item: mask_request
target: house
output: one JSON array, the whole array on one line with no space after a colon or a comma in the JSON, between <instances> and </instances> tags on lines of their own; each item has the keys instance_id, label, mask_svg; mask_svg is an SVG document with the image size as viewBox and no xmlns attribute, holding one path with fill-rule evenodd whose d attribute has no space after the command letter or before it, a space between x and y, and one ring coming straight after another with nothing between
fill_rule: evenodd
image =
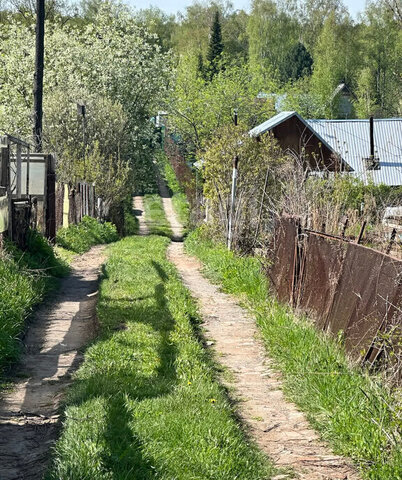
<instances>
[{"instance_id":1,"label":"house","mask_svg":"<svg viewBox=\"0 0 402 480\"><path fill-rule=\"evenodd\" d=\"M390 186L402 186L402 118L381 119L327 120L314 119L305 121L297 112L291 112L282 112L251 130L249 134L257 138L265 133L270 132L277 138L282 148L306 159L312 169L320 169L324 167L330 171L347 171L356 176L366 183L383 184Z\"/></svg>"}]
</instances>

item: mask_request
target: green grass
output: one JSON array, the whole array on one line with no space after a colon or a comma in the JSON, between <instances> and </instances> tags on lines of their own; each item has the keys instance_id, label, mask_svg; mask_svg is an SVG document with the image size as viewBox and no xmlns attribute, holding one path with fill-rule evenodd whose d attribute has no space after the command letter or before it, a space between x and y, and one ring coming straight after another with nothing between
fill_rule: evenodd
<instances>
[{"instance_id":1,"label":"green grass","mask_svg":"<svg viewBox=\"0 0 402 480\"><path fill-rule=\"evenodd\" d=\"M71 264L77 255L76 253L70 250L68 250L60 246L56 245L53 247L56 257L60 258L61 260L62 261L69 265L70 264Z\"/></svg>"},{"instance_id":2,"label":"green grass","mask_svg":"<svg viewBox=\"0 0 402 480\"><path fill-rule=\"evenodd\" d=\"M198 339L199 318L193 301L179 279L175 269L166 259L165 253L169 240L162 237L127 237L108 248L108 258L100 288L98 315L100 326L100 337L87 350L84 363L75 375L73 384L68 396L61 437L55 446L54 457L49 478L55 480L132 480L160 479L165 480L268 480L274 471L265 457L247 439L239 427L224 391L214 378L218 375L211 360Z\"/></svg>"},{"instance_id":3,"label":"green grass","mask_svg":"<svg viewBox=\"0 0 402 480\"><path fill-rule=\"evenodd\" d=\"M52 246L37 232L33 231L29 233L27 250L23 252L10 242L6 243L5 251L0 252L0 370L17 359L20 352L21 343L19 338L24 328L26 319L31 312L34 306L42 300L44 294L57 286L54 279L66 275L69 270L67 263L55 255Z\"/></svg>"},{"instance_id":4,"label":"green grass","mask_svg":"<svg viewBox=\"0 0 402 480\"><path fill-rule=\"evenodd\" d=\"M151 234L159 235L164 236L171 238L173 234L168 221L166 217L161 198L158 194L148 194L144 196L144 200L145 220Z\"/></svg>"},{"instance_id":5,"label":"green grass","mask_svg":"<svg viewBox=\"0 0 402 480\"><path fill-rule=\"evenodd\" d=\"M176 177L174 170L167 157L162 151L156 157L159 169L159 170L167 185L172 196L173 207L178 218L184 229L184 233L186 233L189 224L190 210L186 195L185 195L184 191Z\"/></svg>"},{"instance_id":6,"label":"green grass","mask_svg":"<svg viewBox=\"0 0 402 480\"><path fill-rule=\"evenodd\" d=\"M363 478L375 480L394 480L402 478L401 434L402 430L400 392L393 392L377 377L352 364L345 355L341 344L316 330L308 319L295 316L289 307L280 305L269 292L267 281L256 258L238 257L223 246L215 245L205 237L201 229L190 234L185 243L188 252L195 255L204 263L206 272L213 280L222 284L225 290L240 297L244 303L255 315L268 352L282 373L285 394L305 412L312 424L332 447L335 453L351 457L360 468Z\"/></svg>"},{"instance_id":7,"label":"green grass","mask_svg":"<svg viewBox=\"0 0 402 480\"><path fill-rule=\"evenodd\" d=\"M188 231L189 219L190 214L190 210L186 195L183 193L175 193L172 198L173 207L180 223L182 224L185 235Z\"/></svg>"},{"instance_id":8,"label":"green grass","mask_svg":"<svg viewBox=\"0 0 402 480\"><path fill-rule=\"evenodd\" d=\"M95 219L87 216L86 215L78 225L71 225L65 228L61 228L57 233L56 239L57 245L73 252L80 254L84 253L90 249L94 245L114 242L119 239L115 226L109 222L101 223Z\"/></svg>"},{"instance_id":9,"label":"green grass","mask_svg":"<svg viewBox=\"0 0 402 480\"><path fill-rule=\"evenodd\" d=\"M139 222L133 211L132 197L128 197L123 203L124 219L124 236L128 236L137 234L139 229Z\"/></svg>"}]
</instances>

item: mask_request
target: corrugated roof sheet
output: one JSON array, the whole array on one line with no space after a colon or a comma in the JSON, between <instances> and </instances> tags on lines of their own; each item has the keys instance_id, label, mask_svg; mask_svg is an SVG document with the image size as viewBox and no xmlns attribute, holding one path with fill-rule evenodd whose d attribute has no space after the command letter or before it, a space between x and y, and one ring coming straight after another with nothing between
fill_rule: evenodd
<instances>
[{"instance_id":1,"label":"corrugated roof sheet","mask_svg":"<svg viewBox=\"0 0 402 480\"><path fill-rule=\"evenodd\" d=\"M354 170L353 174L361 179L366 183L372 180L376 185L381 183L392 186L402 185L402 118L392 119L374 119L374 139L375 155L379 158L380 170L366 170L364 159L370 157L370 133L369 120L306 120L313 130L319 134Z\"/></svg>"},{"instance_id":2,"label":"corrugated roof sheet","mask_svg":"<svg viewBox=\"0 0 402 480\"><path fill-rule=\"evenodd\" d=\"M285 112L281 112L270 119L260 125L249 131L249 135L258 137L260 135L272 129L290 118L294 116L300 120L307 128L311 129L311 127L306 120L301 117L297 112L293 111L289 111ZM326 140L322 138L318 132L315 132L317 138L331 150L332 150L331 144L328 144Z\"/></svg>"},{"instance_id":3,"label":"corrugated roof sheet","mask_svg":"<svg viewBox=\"0 0 402 480\"><path fill-rule=\"evenodd\" d=\"M369 120L305 120L295 111L287 111L278 114L253 129L248 133L252 136L258 136L272 129L283 122L294 116L306 124L316 133L318 138L332 150L340 155L345 162L354 170L352 174L362 179L366 183L372 180L376 185L381 183L392 186L402 185L402 118L384 119L374 119L374 135L375 153L379 160L380 170L366 170L364 158L370 157L370 149Z\"/></svg>"},{"instance_id":4,"label":"corrugated roof sheet","mask_svg":"<svg viewBox=\"0 0 402 480\"><path fill-rule=\"evenodd\" d=\"M295 115L303 121L300 116L296 112L292 111L286 111L278 114L259 125L249 131L249 135L253 137L257 137L262 134L266 132L271 130L271 129Z\"/></svg>"}]
</instances>

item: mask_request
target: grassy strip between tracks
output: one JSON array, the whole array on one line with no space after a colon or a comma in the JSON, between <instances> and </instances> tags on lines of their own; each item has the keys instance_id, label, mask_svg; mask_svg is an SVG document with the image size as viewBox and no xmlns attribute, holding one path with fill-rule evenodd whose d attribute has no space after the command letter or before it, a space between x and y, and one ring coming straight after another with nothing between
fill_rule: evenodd
<instances>
[{"instance_id":1,"label":"grassy strip between tracks","mask_svg":"<svg viewBox=\"0 0 402 480\"><path fill-rule=\"evenodd\" d=\"M144 197L144 202L145 218L150 234L152 234L170 237L173 235L170 225L166 217L161 198L158 194L146 194Z\"/></svg>"},{"instance_id":2,"label":"grassy strip between tracks","mask_svg":"<svg viewBox=\"0 0 402 480\"><path fill-rule=\"evenodd\" d=\"M198 333L199 318L194 303L179 279L175 269L166 259L165 254L169 239L158 236L125 238L108 248L108 258L100 288L98 315L100 326L100 336L87 350L84 363L77 372L68 397L61 437L56 445L49 478L57 480L155 479L174 480L265 480L271 478L273 470L267 460L245 436L238 425L224 391L217 381L215 367L199 340Z\"/></svg>"},{"instance_id":3,"label":"grassy strip between tracks","mask_svg":"<svg viewBox=\"0 0 402 480\"><path fill-rule=\"evenodd\" d=\"M269 293L267 281L256 258L238 257L223 246L215 245L204 236L202 229L191 233L186 242L186 250L204 262L206 274L217 283L221 283L227 292L237 295L255 315L268 352L283 375L283 384L286 395L304 411L312 424L332 447L335 453L351 457L359 467L363 478L379 480L393 480L402 478L401 434L402 430L400 392L390 390L376 377L351 364L344 353L341 344L316 331L309 319L296 317L289 308L278 304Z\"/></svg>"},{"instance_id":4,"label":"grassy strip between tracks","mask_svg":"<svg viewBox=\"0 0 402 480\"><path fill-rule=\"evenodd\" d=\"M186 195L177 178L173 168L169 161L169 160L165 153L159 152L157 156L157 161L159 170L167 185L172 196L173 207L179 221L182 225L186 234L188 225L189 224L190 210Z\"/></svg>"}]
</instances>

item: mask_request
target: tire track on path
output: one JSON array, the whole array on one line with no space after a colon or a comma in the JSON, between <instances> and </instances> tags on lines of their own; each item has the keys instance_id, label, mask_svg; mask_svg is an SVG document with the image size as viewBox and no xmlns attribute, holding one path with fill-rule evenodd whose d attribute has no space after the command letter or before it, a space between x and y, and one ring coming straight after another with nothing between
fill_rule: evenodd
<instances>
[{"instance_id":1,"label":"tire track on path","mask_svg":"<svg viewBox=\"0 0 402 480\"><path fill-rule=\"evenodd\" d=\"M51 447L57 438L59 423L59 407L65 391L71 381L71 374L77 369L83 358L80 350L96 333L96 313L97 292L100 267L104 260L103 253L104 246L98 246L73 261L71 274L61 281L61 286L53 299L48 299L37 309L29 323L24 340L24 353L14 375L14 389L2 396L0 403L0 480L38 480L42 478L47 468Z\"/></svg>"}]
</instances>

